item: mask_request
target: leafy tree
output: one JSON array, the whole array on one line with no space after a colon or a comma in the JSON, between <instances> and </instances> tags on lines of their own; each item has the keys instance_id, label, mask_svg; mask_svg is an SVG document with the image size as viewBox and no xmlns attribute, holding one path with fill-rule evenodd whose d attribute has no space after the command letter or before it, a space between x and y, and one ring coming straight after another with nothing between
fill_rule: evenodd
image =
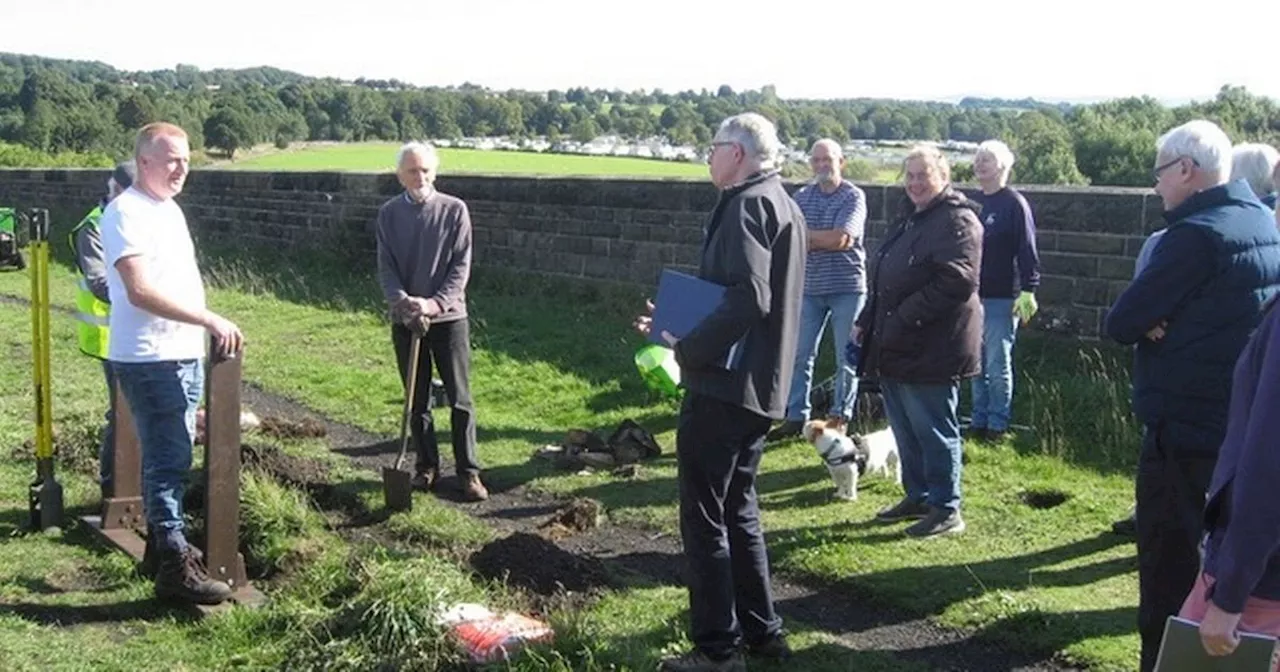
<instances>
[{"instance_id":1,"label":"leafy tree","mask_svg":"<svg viewBox=\"0 0 1280 672\"><path fill-rule=\"evenodd\" d=\"M204 123L203 130L206 143L211 146L224 150L228 158L234 159L234 153L239 149L251 146L254 142L252 127L248 115L241 110L228 107L223 107L215 111Z\"/></svg>"}]
</instances>

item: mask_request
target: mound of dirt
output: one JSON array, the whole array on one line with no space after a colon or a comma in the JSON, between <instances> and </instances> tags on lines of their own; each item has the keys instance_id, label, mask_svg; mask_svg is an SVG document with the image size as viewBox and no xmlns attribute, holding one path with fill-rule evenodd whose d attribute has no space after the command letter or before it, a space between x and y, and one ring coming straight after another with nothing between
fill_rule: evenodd
<instances>
[{"instance_id":1,"label":"mound of dirt","mask_svg":"<svg viewBox=\"0 0 1280 672\"><path fill-rule=\"evenodd\" d=\"M267 416L262 417L257 430L267 435L283 439L298 438L322 438L327 436L327 428L324 423L309 417L304 417L299 420L294 420L277 416Z\"/></svg>"},{"instance_id":2,"label":"mound of dirt","mask_svg":"<svg viewBox=\"0 0 1280 672\"><path fill-rule=\"evenodd\" d=\"M242 466L257 468L280 483L302 488L307 488L323 484L327 485L329 478L329 467L326 463L310 458L290 455L272 446L244 444L241 450Z\"/></svg>"},{"instance_id":3,"label":"mound of dirt","mask_svg":"<svg viewBox=\"0 0 1280 672\"><path fill-rule=\"evenodd\" d=\"M329 480L329 467L326 463L310 458L290 455L273 446L265 445L242 444L241 451L242 469L255 468L279 483L311 492L330 488ZM192 476L187 485L184 497L184 508L189 515L201 515L204 504L205 486L204 471L200 470Z\"/></svg>"},{"instance_id":4,"label":"mound of dirt","mask_svg":"<svg viewBox=\"0 0 1280 672\"><path fill-rule=\"evenodd\" d=\"M564 592L593 593L608 587L610 583L606 570L600 560L575 555L564 550L548 539L532 534L520 532L489 543L471 556L470 564L478 573L487 578L506 581L510 585L522 588L541 596L549 596Z\"/></svg>"},{"instance_id":5,"label":"mound of dirt","mask_svg":"<svg viewBox=\"0 0 1280 672\"><path fill-rule=\"evenodd\" d=\"M603 520L603 506L597 501L587 498L576 498L563 507L550 519L538 526L549 539L560 539L597 528Z\"/></svg>"},{"instance_id":6,"label":"mound of dirt","mask_svg":"<svg viewBox=\"0 0 1280 672\"><path fill-rule=\"evenodd\" d=\"M101 431L97 426L83 425L71 425L70 427L55 429L52 441L58 470L66 470L84 474L96 475L98 471L99 459L98 453L101 445ZM34 459L35 451L34 438L28 438L23 441L21 457Z\"/></svg>"}]
</instances>

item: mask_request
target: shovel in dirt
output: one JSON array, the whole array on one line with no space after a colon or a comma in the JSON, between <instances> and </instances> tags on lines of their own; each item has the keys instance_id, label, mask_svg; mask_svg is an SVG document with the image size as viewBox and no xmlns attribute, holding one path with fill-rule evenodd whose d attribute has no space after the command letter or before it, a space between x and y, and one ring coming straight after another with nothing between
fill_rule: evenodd
<instances>
[{"instance_id":1,"label":"shovel in dirt","mask_svg":"<svg viewBox=\"0 0 1280 672\"><path fill-rule=\"evenodd\" d=\"M391 511L407 511L412 509L412 474L403 467L407 457L409 438L409 422L416 390L417 376L422 342L429 328L429 320L425 317L414 318L409 325L412 335L409 362L405 383L406 393L403 412L400 440L401 447L394 467L384 467L382 471L385 506Z\"/></svg>"}]
</instances>

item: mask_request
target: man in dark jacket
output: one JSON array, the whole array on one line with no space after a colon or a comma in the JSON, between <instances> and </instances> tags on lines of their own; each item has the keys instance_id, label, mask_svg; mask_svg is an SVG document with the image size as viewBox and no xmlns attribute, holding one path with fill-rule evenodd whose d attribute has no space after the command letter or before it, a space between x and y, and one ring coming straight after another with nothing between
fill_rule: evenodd
<instances>
[{"instance_id":1,"label":"man in dark jacket","mask_svg":"<svg viewBox=\"0 0 1280 672\"><path fill-rule=\"evenodd\" d=\"M779 144L773 124L759 114L747 113L724 120L713 140L709 165L712 181L722 192L705 231L699 277L727 288L720 306L681 340L662 334L673 347L686 391L677 432L681 533L689 568L692 652L663 661L661 669L671 672L745 670L740 644L752 655L780 660L790 656L772 600L767 556L759 518L754 480L771 420L783 418L794 362L805 271L806 227L801 211L786 192L774 167ZM648 334L650 318L640 317L636 327Z\"/></svg>"},{"instance_id":2,"label":"man in dark jacket","mask_svg":"<svg viewBox=\"0 0 1280 672\"><path fill-rule=\"evenodd\" d=\"M1258 322L1263 304L1280 290L1280 236L1271 215L1242 180L1229 181L1232 150L1228 136L1210 122L1199 120L1177 127L1160 138L1154 176L1169 225L1145 268L1121 295L1107 315L1105 330L1109 337L1125 345L1137 343L1133 377L1133 410L1145 426L1136 486L1140 595L1139 628L1142 639L1142 671L1153 670L1167 616L1176 614L1197 577L1205 495L1225 432L1233 366Z\"/></svg>"},{"instance_id":3,"label":"man in dark jacket","mask_svg":"<svg viewBox=\"0 0 1280 672\"><path fill-rule=\"evenodd\" d=\"M982 229L976 214L981 208L951 187L949 165L938 149L925 145L910 152L904 162L907 198L897 226L890 231L877 253L869 291L869 303L857 323L853 338L864 346L863 372L880 380L887 414L901 455L904 498L897 504L878 512L877 519L885 523L919 519L904 531L910 536L921 537L964 532L965 524L961 515L962 452L957 409L960 381L978 375L984 313L977 291L982 263Z\"/></svg>"}]
</instances>

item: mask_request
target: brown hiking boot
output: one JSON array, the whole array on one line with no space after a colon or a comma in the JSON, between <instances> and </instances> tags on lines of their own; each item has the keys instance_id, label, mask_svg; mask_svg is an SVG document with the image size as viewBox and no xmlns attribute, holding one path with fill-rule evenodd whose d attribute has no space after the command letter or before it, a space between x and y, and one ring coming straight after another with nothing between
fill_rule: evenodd
<instances>
[{"instance_id":1,"label":"brown hiking boot","mask_svg":"<svg viewBox=\"0 0 1280 672\"><path fill-rule=\"evenodd\" d=\"M155 579L159 570L160 561L158 552L153 542L152 537L147 535L143 558L136 569L143 578L151 579ZM203 554L201 550L193 545L189 545L189 549L193 552L198 561L203 562Z\"/></svg>"},{"instance_id":2,"label":"brown hiking boot","mask_svg":"<svg viewBox=\"0 0 1280 672\"><path fill-rule=\"evenodd\" d=\"M469 501L483 501L488 499L489 495L487 490L481 481L479 474L467 474L463 492L464 498Z\"/></svg>"},{"instance_id":3,"label":"brown hiking boot","mask_svg":"<svg viewBox=\"0 0 1280 672\"><path fill-rule=\"evenodd\" d=\"M169 549L159 550L160 562L159 571L155 580L155 593L157 598L163 599L167 598L207 605L217 605L228 599L233 591L227 583L210 578L201 560L196 557L193 547L189 546L181 553Z\"/></svg>"},{"instance_id":4,"label":"brown hiking boot","mask_svg":"<svg viewBox=\"0 0 1280 672\"><path fill-rule=\"evenodd\" d=\"M438 481L439 477L438 471L434 470L429 470L414 475L411 480L411 487L416 490L425 491L429 491L433 490Z\"/></svg>"}]
</instances>

